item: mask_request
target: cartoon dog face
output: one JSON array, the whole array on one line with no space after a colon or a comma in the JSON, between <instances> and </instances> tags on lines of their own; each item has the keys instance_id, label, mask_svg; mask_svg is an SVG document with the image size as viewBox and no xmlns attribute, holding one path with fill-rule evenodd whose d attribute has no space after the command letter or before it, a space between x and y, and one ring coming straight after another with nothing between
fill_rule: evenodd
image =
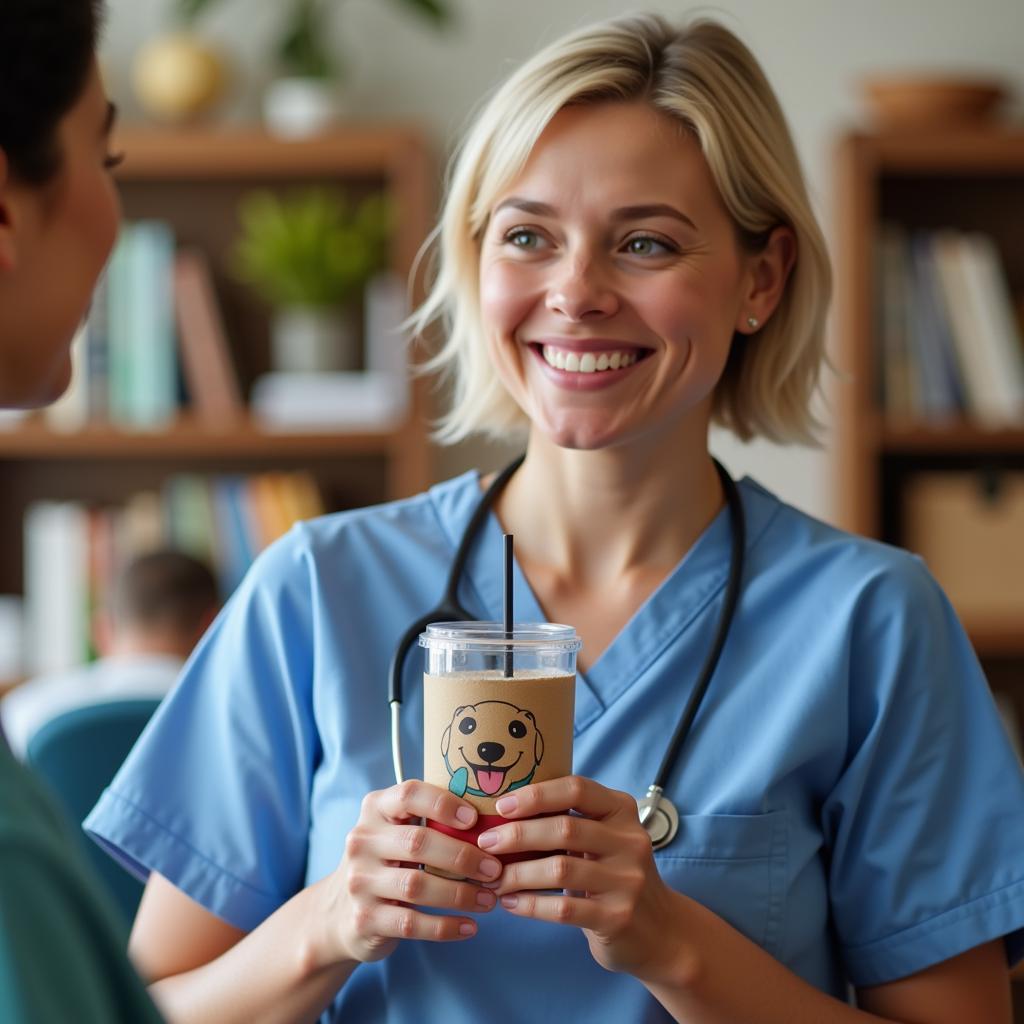
<instances>
[{"instance_id":1,"label":"cartoon dog face","mask_svg":"<svg viewBox=\"0 0 1024 1024\"><path fill-rule=\"evenodd\" d=\"M503 701L483 701L476 704L458 707L442 737L442 752L451 778L449 789L461 797L468 791L475 796L494 798L529 781L543 757L544 743L533 713Z\"/></svg>"}]
</instances>

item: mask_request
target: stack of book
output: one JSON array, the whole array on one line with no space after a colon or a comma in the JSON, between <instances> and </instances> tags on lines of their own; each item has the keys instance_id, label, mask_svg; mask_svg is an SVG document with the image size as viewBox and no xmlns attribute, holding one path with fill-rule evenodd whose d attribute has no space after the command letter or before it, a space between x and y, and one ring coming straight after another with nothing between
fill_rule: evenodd
<instances>
[{"instance_id":1,"label":"stack of book","mask_svg":"<svg viewBox=\"0 0 1024 1024\"><path fill-rule=\"evenodd\" d=\"M216 299L209 264L200 250L177 247L171 227L160 220L125 222L108 266L100 281L88 317L73 350L75 371L70 389L45 415L55 429L75 430L90 422L107 422L130 429L159 429L167 426L183 405L211 426L223 426L244 413L244 402Z\"/></svg>"},{"instance_id":2,"label":"stack of book","mask_svg":"<svg viewBox=\"0 0 1024 1024\"><path fill-rule=\"evenodd\" d=\"M25 660L31 674L55 671L83 663L91 657L90 624L94 610L103 604L112 582L128 559L156 548L173 547L202 559L215 570L224 598L235 589L255 556L296 522L323 514L324 507L317 485L307 472L212 476L185 474L169 477L160 491L142 491L117 508L92 506L79 502L36 502L27 509L24 522Z\"/></svg>"},{"instance_id":3,"label":"stack of book","mask_svg":"<svg viewBox=\"0 0 1024 1024\"><path fill-rule=\"evenodd\" d=\"M883 224L877 240L876 335L878 346L878 386L880 405L890 416L938 422L966 417L989 427L1024 423L1024 346L1021 328L997 247L987 234L949 230L911 232L897 224Z\"/></svg>"}]
</instances>

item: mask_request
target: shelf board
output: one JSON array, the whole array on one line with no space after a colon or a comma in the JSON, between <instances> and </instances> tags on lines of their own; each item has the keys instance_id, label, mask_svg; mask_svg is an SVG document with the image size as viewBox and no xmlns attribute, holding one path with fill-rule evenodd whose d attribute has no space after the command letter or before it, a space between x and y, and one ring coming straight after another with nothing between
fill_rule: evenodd
<instances>
[{"instance_id":1,"label":"shelf board","mask_svg":"<svg viewBox=\"0 0 1024 1024\"><path fill-rule=\"evenodd\" d=\"M963 420L948 421L940 424L929 424L913 421L900 421L887 419L878 421L876 428L879 446L886 452L907 453L952 453L956 454L1024 452L1024 424L997 428L991 428Z\"/></svg>"},{"instance_id":2,"label":"shelf board","mask_svg":"<svg viewBox=\"0 0 1024 1024\"><path fill-rule=\"evenodd\" d=\"M295 140L277 138L253 127L221 128L158 129L127 125L117 130L112 149L125 152L125 161L116 173L120 181L179 181L185 179L211 179L302 178L341 175L378 175L383 172L398 172L422 146L422 134L414 125L397 123L379 124L353 122L329 133Z\"/></svg>"},{"instance_id":3,"label":"shelf board","mask_svg":"<svg viewBox=\"0 0 1024 1024\"><path fill-rule=\"evenodd\" d=\"M988 125L968 126L952 131L946 126L917 129L905 128L852 133L849 137L850 144L862 153L884 173L910 174L925 173L931 176L945 174L973 174L988 175L1024 173L1024 130L1018 125L994 122Z\"/></svg>"},{"instance_id":4,"label":"shelf board","mask_svg":"<svg viewBox=\"0 0 1024 1024\"><path fill-rule=\"evenodd\" d=\"M1024 628L1020 621L1005 621L983 622L966 618L962 621L978 656L982 658L1024 658Z\"/></svg>"},{"instance_id":5,"label":"shelf board","mask_svg":"<svg viewBox=\"0 0 1024 1024\"><path fill-rule=\"evenodd\" d=\"M217 430L191 419L182 418L166 429L148 431L120 429L109 425L91 425L74 432L53 431L41 420L30 420L12 429L0 431L0 460L60 460L85 457L96 459L143 458L166 459L243 459L281 456L352 455L389 454L405 436L402 429L335 432L273 432L265 430L248 420Z\"/></svg>"}]
</instances>

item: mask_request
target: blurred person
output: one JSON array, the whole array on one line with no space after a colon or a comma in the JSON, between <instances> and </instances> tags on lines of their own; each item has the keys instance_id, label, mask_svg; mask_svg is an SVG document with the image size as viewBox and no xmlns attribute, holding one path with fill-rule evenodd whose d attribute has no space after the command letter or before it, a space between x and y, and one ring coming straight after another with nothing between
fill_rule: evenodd
<instances>
[{"instance_id":1,"label":"blurred person","mask_svg":"<svg viewBox=\"0 0 1024 1024\"><path fill-rule=\"evenodd\" d=\"M70 345L117 234L120 210L111 170L118 158L108 150L115 113L101 82L95 52L101 9L100 0L2 0L0 7L0 407L32 408L54 401L68 385L71 373ZM146 1024L160 1020L157 1012L126 957L115 913L102 897L100 884L80 857L67 823L42 785L12 755L0 737L0 1019L6 1024L76 1021L85 1024Z\"/></svg>"},{"instance_id":2,"label":"blurred person","mask_svg":"<svg viewBox=\"0 0 1024 1024\"><path fill-rule=\"evenodd\" d=\"M146 553L130 561L114 584L107 607L99 608L92 628L99 659L86 665L29 680L0 700L0 721L12 751L23 760L32 735L45 723L65 711L82 705L119 699L162 698L170 690L190 652L214 619L218 604L217 582L207 565L184 553L168 549Z\"/></svg>"}]
</instances>

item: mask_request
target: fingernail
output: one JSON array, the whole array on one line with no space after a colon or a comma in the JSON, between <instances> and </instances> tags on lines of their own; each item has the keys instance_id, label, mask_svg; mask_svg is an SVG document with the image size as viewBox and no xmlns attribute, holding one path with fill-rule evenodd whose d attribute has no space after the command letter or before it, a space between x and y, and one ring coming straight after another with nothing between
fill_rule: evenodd
<instances>
[{"instance_id":1,"label":"fingernail","mask_svg":"<svg viewBox=\"0 0 1024 1024\"><path fill-rule=\"evenodd\" d=\"M478 891L476 895L476 902L480 907L489 908L494 906L496 899L494 894L490 892Z\"/></svg>"},{"instance_id":2,"label":"fingernail","mask_svg":"<svg viewBox=\"0 0 1024 1024\"><path fill-rule=\"evenodd\" d=\"M499 814L507 814L516 810L518 806L518 799L514 796L505 796L495 802L495 807Z\"/></svg>"},{"instance_id":3,"label":"fingernail","mask_svg":"<svg viewBox=\"0 0 1024 1024\"><path fill-rule=\"evenodd\" d=\"M488 877L495 877L501 872L501 863L495 860L489 858L482 861L479 872Z\"/></svg>"},{"instance_id":4,"label":"fingernail","mask_svg":"<svg viewBox=\"0 0 1024 1024\"><path fill-rule=\"evenodd\" d=\"M503 907L511 909L516 907L518 902L517 896L513 895L507 895L500 898Z\"/></svg>"},{"instance_id":5,"label":"fingernail","mask_svg":"<svg viewBox=\"0 0 1024 1024\"><path fill-rule=\"evenodd\" d=\"M490 831L482 834L478 837L478 846L486 849L494 846L499 840L498 832Z\"/></svg>"},{"instance_id":6,"label":"fingernail","mask_svg":"<svg viewBox=\"0 0 1024 1024\"><path fill-rule=\"evenodd\" d=\"M455 815L456 819L461 823L467 825L473 824L476 816L474 811L470 808L466 806L460 806Z\"/></svg>"},{"instance_id":7,"label":"fingernail","mask_svg":"<svg viewBox=\"0 0 1024 1024\"><path fill-rule=\"evenodd\" d=\"M459 927L459 933L464 936L469 936L474 934L476 929L474 925L469 923L462 923Z\"/></svg>"}]
</instances>

